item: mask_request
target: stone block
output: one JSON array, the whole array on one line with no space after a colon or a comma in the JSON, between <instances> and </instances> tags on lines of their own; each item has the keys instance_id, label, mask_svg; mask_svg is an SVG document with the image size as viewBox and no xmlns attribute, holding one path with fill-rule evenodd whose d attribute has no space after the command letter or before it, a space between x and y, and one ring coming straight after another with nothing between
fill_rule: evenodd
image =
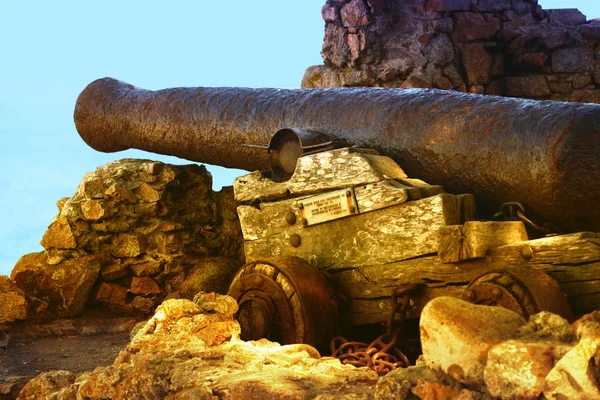
<instances>
[{"instance_id":1,"label":"stone block","mask_svg":"<svg viewBox=\"0 0 600 400\"><path fill-rule=\"evenodd\" d=\"M161 197L161 193L147 183L142 183L135 191L140 198L144 201L149 203L158 201Z\"/></svg>"},{"instance_id":2,"label":"stone block","mask_svg":"<svg viewBox=\"0 0 600 400\"><path fill-rule=\"evenodd\" d=\"M83 200L81 203L81 210L85 219L88 221L97 221L105 217L108 213L104 205L102 200L97 200L92 199L88 200Z\"/></svg>"},{"instance_id":3,"label":"stone block","mask_svg":"<svg viewBox=\"0 0 600 400\"><path fill-rule=\"evenodd\" d=\"M100 271L100 260L95 256L89 256L69 259L55 265L47 264L44 252L27 254L19 260L12 271L11 278L22 291L35 298L48 299L49 303L49 311L56 316L74 316L79 314L83 311L91 290Z\"/></svg>"},{"instance_id":4,"label":"stone block","mask_svg":"<svg viewBox=\"0 0 600 400\"><path fill-rule=\"evenodd\" d=\"M73 231L66 216L61 215L56 219L54 220L44 234L40 244L46 249L52 248L65 249L77 249L77 242Z\"/></svg>"},{"instance_id":5,"label":"stone block","mask_svg":"<svg viewBox=\"0 0 600 400\"><path fill-rule=\"evenodd\" d=\"M520 56L515 59L513 63L514 66L520 68L528 70L541 70L546 64L549 58L545 53L539 52L534 53L527 53Z\"/></svg>"},{"instance_id":6,"label":"stone block","mask_svg":"<svg viewBox=\"0 0 600 400\"><path fill-rule=\"evenodd\" d=\"M127 265L123 264L119 261L113 263L108 265L102 266L100 274L101 274L103 280L108 281L113 281L121 278L127 275L129 270Z\"/></svg>"},{"instance_id":7,"label":"stone block","mask_svg":"<svg viewBox=\"0 0 600 400\"><path fill-rule=\"evenodd\" d=\"M145 295L160 294L161 292L160 288L156 282L152 278L148 277L133 277L131 283L130 292L134 294Z\"/></svg>"},{"instance_id":8,"label":"stone block","mask_svg":"<svg viewBox=\"0 0 600 400\"><path fill-rule=\"evenodd\" d=\"M453 25L454 23L453 19L449 17L445 17L445 18L436 19L431 21L431 26L433 30L440 32L447 33L451 33L453 29Z\"/></svg>"},{"instance_id":9,"label":"stone block","mask_svg":"<svg viewBox=\"0 0 600 400\"><path fill-rule=\"evenodd\" d=\"M302 89L315 88L324 88L337 87L341 86L341 83L338 71L324 65L315 65L306 69L301 85Z\"/></svg>"},{"instance_id":10,"label":"stone block","mask_svg":"<svg viewBox=\"0 0 600 400\"><path fill-rule=\"evenodd\" d=\"M126 301L128 290L126 287L116 284L112 283L108 283L102 282L99 287L94 298L95 301L103 304L117 306L124 306L126 303Z\"/></svg>"},{"instance_id":11,"label":"stone block","mask_svg":"<svg viewBox=\"0 0 600 400\"><path fill-rule=\"evenodd\" d=\"M118 235L112 247L112 255L115 257L136 257L146 251L147 245L147 240L141 235L130 233L123 233Z\"/></svg>"},{"instance_id":12,"label":"stone block","mask_svg":"<svg viewBox=\"0 0 600 400\"><path fill-rule=\"evenodd\" d=\"M532 76L512 77L506 77L504 81L506 93L507 96L531 98L531 97L538 98L548 97L551 93L547 82L545 76L541 75L530 75Z\"/></svg>"},{"instance_id":13,"label":"stone block","mask_svg":"<svg viewBox=\"0 0 600 400\"><path fill-rule=\"evenodd\" d=\"M586 39L595 40L600 40L600 20L593 20L586 24L580 25L578 28L579 33Z\"/></svg>"},{"instance_id":14,"label":"stone block","mask_svg":"<svg viewBox=\"0 0 600 400\"><path fill-rule=\"evenodd\" d=\"M420 322L421 341L424 360L430 368L440 369L462 383L471 384L484 384L484 369L487 359L489 348L513 336L517 329L525 324L525 320L519 315L509 310L497 307L474 305L453 297L437 297L429 302L422 311Z\"/></svg>"},{"instance_id":15,"label":"stone block","mask_svg":"<svg viewBox=\"0 0 600 400\"><path fill-rule=\"evenodd\" d=\"M115 183L105 190L105 195L112 197L116 200L131 203L136 203L137 199L131 190L118 183Z\"/></svg>"},{"instance_id":16,"label":"stone block","mask_svg":"<svg viewBox=\"0 0 600 400\"><path fill-rule=\"evenodd\" d=\"M465 71L467 75L469 85L480 85L488 83L492 75L493 58L479 42L472 44L461 46L462 60Z\"/></svg>"},{"instance_id":17,"label":"stone block","mask_svg":"<svg viewBox=\"0 0 600 400\"><path fill-rule=\"evenodd\" d=\"M500 23L499 19L493 16L469 12L458 12L453 15L454 20L453 39L457 42L463 42L477 40L484 40L492 38L500 29Z\"/></svg>"},{"instance_id":18,"label":"stone block","mask_svg":"<svg viewBox=\"0 0 600 400\"><path fill-rule=\"evenodd\" d=\"M448 35L444 34L440 34L433 37L425 47L423 53L427 60L437 66L444 66L450 64L454 58L454 54L453 45Z\"/></svg>"},{"instance_id":19,"label":"stone block","mask_svg":"<svg viewBox=\"0 0 600 400\"><path fill-rule=\"evenodd\" d=\"M427 0L424 10L437 12L458 11L469 11L470 7L471 0Z\"/></svg>"},{"instance_id":20,"label":"stone block","mask_svg":"<svg viewBox=\"0 0 600 400\"><path fill-rule=\"evenodd\" d=\"M573 88L576 89L583 89L592 84L592 76L589 74L578 74L573 76L573 82L572 80Z\"/></svg>"},{"instance_id":21,"label":"stone block","mask_svg":"<svg viewBox=\"0 0 600 400\"><path fill-rule=\"evenodd\" d=\"M472 10L479 12L496 12L511 9L511 0L479 0L472 3L473 4Z\"/></svg>"},{"instance_id":22,"label":"stone block","mask_svg":"<svg viewBox=\"0 0 600 400\"><path fill-rule=\"evenodd\" d=\"M593 65L594 53L592 47L583 46L579 47L571 47L556 49L552 54L552 71L556 73L567 72L587 72L593 70Z\"/></svg>"},{"instance_id":23,"label":"stone block","mask_svg":"<svg viewBox=\"0 0 600 400\"><path fill-rule=\"evenodd\" d=\"M587 22L586 16L577 9L573 8L566 8L564 9L554 9L546 10L546 13L550 22L556 23L561 25L574 26L584 24Z\"/></svg>"}]
</instances>

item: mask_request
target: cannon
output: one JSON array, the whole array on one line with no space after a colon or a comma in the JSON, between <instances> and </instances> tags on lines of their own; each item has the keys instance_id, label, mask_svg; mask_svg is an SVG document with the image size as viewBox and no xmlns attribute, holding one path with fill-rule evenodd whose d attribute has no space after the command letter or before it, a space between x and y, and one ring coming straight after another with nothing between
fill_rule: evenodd
<instances>
[{"instance_id":1,"label":"cannon","mask_svg":"<svg viewBox=\"0 0 600 400\"><path fill-rule=\"evenodd\" d=\"M223 166L253 170L233 182L247 262L233 278L228 293L239 302L238 318L244 340L265 337L284 343L304 342L325 350L333 337L354 327L386 322L388 340L397 341L392 328L398 319L417 318L429 298L450 294L478 304L502 305L526 317L544 309L571 318L597 308L600 286L594 278L600 264L600 214L596 199L600 192L600 105L542 102L437 91L358 88L299 90L224 88L178 88L150 92L107 77L90 84L78 98L75 110L76 128L88 145L103 152L135 148ZM567 233L534 239L526 224L542 231L552 225ZM491 219L480 219L495 207L501 210ZM531 218L549 223L542 227Z\"/></svg>"},{"instance_id":2,"label":"cannon","mask_svg":"<svg viewBox=\"0 0 600 400\"><path fill-rule=\"evenodd\" d=\"M108 152L135 148L201 162L252 171L268 169L270 165L269 154L262 149L243 145L265 146L279 129L292 128L323 133L334 139L342 139L353 145L374 149L398 162L408 174L433 184L441 184L451 193L474 193L482 210L496 211L504 202L518 201L527 205L535 218L555 224L565 232L600 231L600 208L596 200L600 193L600 105L526 100L426 89L346 88L302 90L230 88L178 88L155 91L143 90L117 80L106 78L92 82L80 95L75 106L75 124L84 141L96 150Z\"/></svg>"}]
</instances>

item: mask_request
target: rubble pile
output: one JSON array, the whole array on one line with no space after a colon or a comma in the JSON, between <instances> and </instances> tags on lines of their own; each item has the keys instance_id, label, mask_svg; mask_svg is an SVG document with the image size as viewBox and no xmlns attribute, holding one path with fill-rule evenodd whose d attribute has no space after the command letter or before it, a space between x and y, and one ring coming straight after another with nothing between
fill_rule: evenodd
<instances>
[{"instance_id":1,"label":"rubble pile","mask_svg":"<svg viewBox=\"0 0 600 400\"><path fill-rule=\"evenodd\" d=\"M233 299L227 296L199 293L193 301L182 299L167 300L157 308L155 315L144 324L112 365L79 375L64 371L47 372L31 380L20 392L18 399L52 398L57 399L209 399L213 398L228 399L303 399L364 398L370 393L378 378L377 374L371 370L344 365L329 357L321 358L315 349L307 345L293 345L281 346L264 339L252 342L239 341L240 326L232 317L238 307Z\"/></svg>"},{"instance_id":2,"label":"rubble pile","mask_svg":"<svg viewBox=\"0 0 600 400\"><path fill-rule=\"evenodd\" d=\"M491 1L487 0L417 0L385 2L381 0L328 0L321 11L326 24L322 55L325 64L308 68L302 83L304 88L350 86L366 86L438 88L505 96L600 103L600 21L588 19L576 9L543 10L536 0Z\"/></svg>"},{"instance_id":3,"label":"rubble pile","mask_svg":"<svg viewBox=\"0 0 600 400\"><path fill-rule=\"evenodd\" d=\"M408 398L413 394L423 398L537 399L541 397L551 399L600 399L599 361L600 357L600 311L594 311L571 324L560 316L546 312L535 314L527 321L514 312L497 307L474 305L452 297L439 297L429 302L422 314L420 325L423 354L416 366L391 372L377 383L377 398Z\"/></svg>"},{"instance_id":4,"label":"rubble pile","mask_svg":"<svg viewBox=\"0 0 600 400\"><path fill-rule=\"evenodd\" d=\"M429 302L423 313L420 326L423 354L414 366L394 370L382 377L365 367L357 368L330 357L322 357L313 347L302 344L282 346L264 339L246 342L239 340L240 326L232 317L238 309L232 297L201 292L192 301L185 299L168 299L158 307L154 316L134 329L131 341L111 365L80 374L64 371L44 372L28 382L20 391L18 399L215 399L380 399L472 399L594 399L600 397L599 371L600 312L596 311L571 324L560 316L546 312L536 314L526 321L519 315L503 308L471 304L452 297L439 297Z\"/></svg>"},{"instance_id":5,"label":"rubble pile","mask_svg":"<svg viewBox=\"0 0 600 400\"><path fill-rule=\"evenodd\" d=\"M167 297L191 298L200 290L225 292L232 276L243 262L241 239L232 188L225 188L220 192L212 192L212 178L203 166L193 165L177 166L144 160L124 159L98 168L95 172L86 174L73 197L58 201L59 214L52 222L41 241L44 251L23 256L15 266L10 278L13 283L0 281L0 299L9 299L15 306L11 316L0 315L0 324L26 318L58 318L80 315L88 304L96 304L120 314L149 314ZM23 312L24 298L27 303L27 313Z\"/></svg>"}]
</instances>

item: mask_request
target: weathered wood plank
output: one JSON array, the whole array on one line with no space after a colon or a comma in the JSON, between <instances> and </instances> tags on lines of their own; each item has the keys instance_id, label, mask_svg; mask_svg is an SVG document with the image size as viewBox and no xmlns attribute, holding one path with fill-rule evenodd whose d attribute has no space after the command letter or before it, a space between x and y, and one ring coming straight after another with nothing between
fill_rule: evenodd
<instances>
[{"instance_id":1,"label":"weathered wood plank","mask_svg":"<svg viewBox=\"0 0 600 400\"><path fill-rule=\"evenodd\" d=\"M355 197L358 207L358 211L361 213L377 210L394 205L403 203L408 200L408 194L407 190L393 180L386 180L374 183L354 188Z\"/></svg>"},{"instance_id":2,"label":"weathered wood plank","mask_svg":"<svg viewBox=\"0 0 600 400\"><path fill-rule=\"evenodd\" d=\"M266 177L260 172L256 172L234 179L234 192L237 201L243 203L262 201L271 201L285 198L318 193L373 183L390 179L401 179L406 178L406 174L394 161L371 150L351 148L335 150L308 155L299 158L294 174L288 181L276 182Z\"/></svg>"},{"instance_id":3,"label":"weathered wood plank","mask_svg":"<svg viewBox=\"0 0 600 400\"><path fill-rule=\"evenodd\" d=\"M464 225L458 226L446 226L441 228L440 233L440 241L438 253L443 263L452 263L477 258L485 257L490 248L527 241L528 237L524 224L520 221L468 221Z\"/></svg>"},{"instance_id":4,"label":"weathered wood plank","mask_svg":"<svg viewBox=\"0 0 600 400\"><path fill-rule=\"evenodd\" d=\"M445 193L439 195L405 203L370 212L311 226L303 227L298 220L293 226L286 223L285 214L289 211L297 212L294 203L289 201L267 204L262 204L260 209L249 206L240 206L238 210L245 240L245 253L248 262L262 257L293 255L303 258L320 269L329 268L337 269L363 265L379 264L397 261L437 252L440 227L461 220L459 200L457 196ZM291 235L299 235L300 244L297 248L290 245Z\"/></svg>"},{"instance_id":5,"label":"weathered wood plank","mask_svg":"<svg viewBox=\"0 0 600 400\"><path fill-rule=\"evenodd\" d=\"M373 299L354 299L350 308L348 317L350 321L351 325L360 325L377 323L386 321L390 314L392 309L391 298L391 288L388 295L389 297ZM459 297L462 292L463 288L450 288L445 289L433 288L423 288L419 293L419 295L414 297L407 313L407 318L415 318L419 316L420 312L427 302L436 297L443 296L452 296Z\"/></svg>"},{"instance_id":6,"label":"weathered wood plank","mask_svg":"<svg viewBox=\"0 0 600 400\"><path fill-rule=\"evenodd\" d=\"M353 321L371 321L366 323L384 321L389 312L388 297L394 288L414 284L422 286L424 290L415 299L410 315L418 316L426 302L434 295L460 295L471 281L478 276L493 269L507 268L527 265L547 273L558 283L561 289L567 296L575 314L579 316L592 311L600 307L600 246L598 246L598 235L593 233L580 233L527 241L527 245L532 247L534 256L528 261L523 259L521 255L522 244L507 245L493 249L496 255L458 263L442 263L437 254L381 265L362 266L342 271L331 270L331 279L354 301L349 312Z\"/></svg>"},{"instance_id":7,"label":"weathered wood plank","mask_svg":"<svg viewBox=\"0 0 600 400\"><path fill-rule=\"evenodd\" d=\"M489 250L489 255L493 261L498 260L515 265L556 264L574 265L579 264L600 261L600 234L589 232L578 233L548 237L529 241L525 244L517 244L498 247ZM528 245L528 249L523 247Z\"/></svg>"}]
</instances>

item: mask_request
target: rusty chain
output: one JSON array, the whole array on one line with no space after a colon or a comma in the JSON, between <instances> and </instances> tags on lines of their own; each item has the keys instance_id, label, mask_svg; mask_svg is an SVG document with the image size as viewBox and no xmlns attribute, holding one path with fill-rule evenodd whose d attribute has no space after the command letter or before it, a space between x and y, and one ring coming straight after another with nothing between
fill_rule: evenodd
<instances>
[{"instance_id":1,"label":"rusty chain","mask_svg":"<svg viewBox=\"0 0 600 400\"><path fill-rule=\"evenodd\" d=\"M527 226L542 235L546 235L554 233L560 233L560 230L554 225L548 222L540 224L537 224L528 217L527 217L524 204L520 202L506 202L501 205L499 211L494 214L493 219L495 220L510 221L522 221Z\"/></svg>"},{"instance_id":2,"label":"rusty chain","mask_svg":"<svg viewBox=\"0 0 600 400\"><path fill-rule=\"evenodd\" d=\"M411 364L405 354L396 346L403 326L410 301L410 295L417 285L412 285L406 288L397 288L393 290L391 299L392 303L392 309L386 323L386 332L374 340L370 343L366 343L357 341L349 341L340 336L333 338L330 344L331 348L332 356L337 358L344 364L349 364L358 367L367 367L374 370L381 376L385 375L392 370L399 368L405 368Z\"/></svg>"}]
</instances>

